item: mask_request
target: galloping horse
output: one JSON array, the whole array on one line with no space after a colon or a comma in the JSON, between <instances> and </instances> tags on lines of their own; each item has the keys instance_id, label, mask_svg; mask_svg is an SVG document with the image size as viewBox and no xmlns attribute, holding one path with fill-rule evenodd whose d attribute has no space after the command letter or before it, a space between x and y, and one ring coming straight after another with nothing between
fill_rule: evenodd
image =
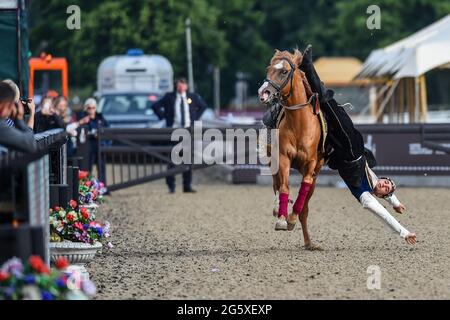
<instances>
[{"instance_id":1,"label":"galloping horse","mask_svg":"<svg viewBox=\"0 0 450 320\"><path fill-rule=\"evenodd\" d=\"M322 132L320 120L311 103L312 97L317 96L313 94L304 74L299 68L303 57L300 51L296 49L293 54L287 51L282 52L277 50L271 60L270 65L267 69L266 79L258 91L261 102L266 104L279 103L284 107L284 116L279 125L279 171L273 175L273 187L275 194L279 193L279 201L278 218L274 230L293 230L298 216L301 223L306 250L316 250L320 248L312 244L307 227L308 207L308 202L314 191L317 176L324 162L324 155L319 147ZM291 167L296 168L303 176L299 194L293 206L293 212L288 215L289 190L288 178Z\"/></svg>"}]
</instances>

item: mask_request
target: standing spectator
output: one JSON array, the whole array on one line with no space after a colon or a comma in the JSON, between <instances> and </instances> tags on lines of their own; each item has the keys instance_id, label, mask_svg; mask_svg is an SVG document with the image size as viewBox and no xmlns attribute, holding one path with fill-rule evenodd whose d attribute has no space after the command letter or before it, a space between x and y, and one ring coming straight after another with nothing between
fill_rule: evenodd
<instances>
[{"instance_id":1,"label":"standing spectator","mask_svg":"<svg viewBox=\"0 0 450 320\"><path fill-rule=\"evenodd\" d=\"M175 81L175 91L167 94L152 106L155 113L160 119L165 119L167 128L188 128L192 126L194 122L199 119L207 107L207 105L199 95L188 92L188 85L186 79L180 78ZM189 171L183 172L183 191L189 193L193 193L197 192L192 187L192 168ZM170 193L175 193L175 176L167 176L166 181ZM168 170L176 166L171 162L168 167Z\"/></svg>"},{"instance_id":2,"label":"standing spectator","mask_svg":"<svg viewBox=\"0 0 450 320\"><path fill-rule=\"evenodd\" d=\"M71 111L68 106L68 102L66 98L63 96L58 96L54 101L55 112L61 117L65 125L69 124L71 121Z\"/></svg>"},{"instance_id":3,"label":"standing spectator","mask_svg":"<svg viewBox=\"0 0 450 320\"><path fill-rule=\"evenodd\" d=\"M0 82L0 144L10 149L26 152L34 152L37 148L33 133L26 125L23 121L24 113L24 107L21 103L16 102L16 92L8 83ZM9 117L14 123L14 127L8 126L5 121Z\"/></svg>"},{"instance_id":4,"label":"standing spectator","mask_svg":"<svg viewBox=\"0 0 450 320\"><path fill-rule=\"evenodd\" d=\"M101 174L105 172L105 168L104 163L101 163L101 168L99 167L98 148L98 132L100 128L105 127L109 127L108 123L105 119L102 114L97 112L97 103L94 98L90 98L85 101L84 106L84 111L82 114L82 120L87 118L89 151L89 172L92 172L93 166L95 164L97 168L98 176L99 180L103 180Z\"/></svg>"},{"instance_id":5,"label":"standing spectator","mask_svg":"<svg viewBox=\"0 0 450 320\"><path fill-rule=\"evenodd\" d=\"M41 102L41 107L39 111L35 113L34 133L38 133L53 129L60 128L66 128L62 118L57 114L53 104L53 100L50 98L44 98Z\"/></svg>"}]
</instances>

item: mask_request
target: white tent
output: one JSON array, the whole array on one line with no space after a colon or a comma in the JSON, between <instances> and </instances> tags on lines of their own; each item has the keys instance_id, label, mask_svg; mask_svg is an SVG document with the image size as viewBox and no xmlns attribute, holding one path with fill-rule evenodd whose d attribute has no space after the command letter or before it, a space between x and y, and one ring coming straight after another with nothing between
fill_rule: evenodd
<instances>
[{"instance_id":1,"label":"white tent","mask_svg":"<svg viewBox=\"0 0 450 320\"><path fill-rule=\"evenodd\" d=\"M371 114L377 122L423 122L427 121L428 109L426 83L424 74L435 68L449 66L450 60L450 14L415 33L386 47L372 51L355 78L360 79L370 79L375 80L370 105Z\"/></svg>"},{"instance_id":2,"label":"white tent","mask_svg":"<svg viewBox=\"0 0 450 320\"><path fill-rule=\"evenodd\" d=\"M443 18L415 33L407 37L384 48L375 50L371 53L364 63L362 68L357 77L358 78L378 78L387 77L397 79L408 77L412 77L416 78L437 67L450 63L450 14Z\"/></svg>"}]
</instances>

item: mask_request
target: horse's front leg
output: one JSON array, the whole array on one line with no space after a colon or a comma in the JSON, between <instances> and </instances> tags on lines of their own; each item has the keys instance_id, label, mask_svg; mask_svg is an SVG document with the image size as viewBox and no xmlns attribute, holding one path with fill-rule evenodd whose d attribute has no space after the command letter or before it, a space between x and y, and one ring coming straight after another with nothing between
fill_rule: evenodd
<instances>
[{"instance_id":1,"label":"horse's front leg","mask_svg":"<svg viewBox=\"0 0 450 320\"><path fill-rule=\"evenodd\" d=\"M283 230L283 231L287 230L288 205L289 201L289 184L288 184L290 168L290 159L286 155L280 154L279 159L279 170L277 175L279 184L279 203L278 218L275 225L275 230Z\"/></svg>"},{"instance_id":2,"label":"horse's front leg","mask_svg":"<svg viewBox=\"0 0 450 320\"><path fill-rule=\"evenodd\" d=\"M279 197L280 181L278 173L272 176L273 180L274 201L273 206L273 215L274 217L278 217L279 209Z\"/></svg>"}]
</instances>

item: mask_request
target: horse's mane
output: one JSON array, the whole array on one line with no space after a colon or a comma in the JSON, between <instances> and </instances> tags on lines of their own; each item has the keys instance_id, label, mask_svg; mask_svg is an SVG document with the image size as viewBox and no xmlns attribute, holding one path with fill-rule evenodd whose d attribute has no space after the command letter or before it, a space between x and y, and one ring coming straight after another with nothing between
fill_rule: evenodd
<instances>
[{"instance_id":1,"label":"horse's mane","mask_svg":"<svg viewBox=\"0 0 450 320\"><path fill-rule=\"evenodd\" d=\"M275 50L275 53L270 62L270 65L272 65L277 61L281 59L287 59L292 62L299 68L301 64L303 59L303 55L297 47L295 50L294 48L294 53L292 53L286 50L282 51L278 50ZM303 71L299 69L300 75L306 91L307 96L310 97L313 93L309 83Z\"/></svg>"}]
</instances>

